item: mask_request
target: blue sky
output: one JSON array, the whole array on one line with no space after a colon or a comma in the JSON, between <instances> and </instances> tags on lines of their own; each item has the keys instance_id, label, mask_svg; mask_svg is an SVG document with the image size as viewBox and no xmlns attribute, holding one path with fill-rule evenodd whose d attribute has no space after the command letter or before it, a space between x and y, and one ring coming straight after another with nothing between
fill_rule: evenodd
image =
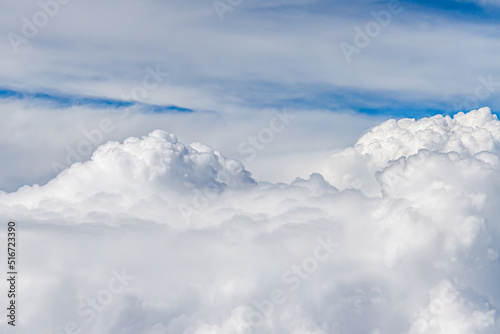
<instances>
[{"instance_id":1,"label":"blue sky","mask_svg":"<svg viewBox=\"0 0 500 334\"><path fill-rule=\"evenodd\" d=\"M103 108L121 109L136 106L140 106L144 111L159 112L192 112L192 110L176 106L168 105L153 105L137 101L133 101L113 99L108 99L100 97L86 97L75 95L62 95L55 93L38 93L18 91L0 88L0 99L26 100L35 101L40 104L44 103L49 105L54 108L66 108L76 106L85 106L96 109Z\"/></svg>"},{"instance_id":2,"label":"blue sky","mask_svg":"<svg viewBox=\"0 0 500 334\"><path fill-rule=\"evenodd\" d=\"M180 4L149 1L146 6L133 2L71 2L60 7L57 13L15 52L8 38L10 32L22 37L23 17L30 19L42 9L35 1L6 5L10 11L3 11L1 28L3 32L0 72L0 88L34 98L50 98L63 103L101 103L117 106L128 102L122 96L143 80L145 66L159 66L170 74L160 87L139 102L159 108L175 106L181 110L211 110L217 112L244 107L265 108L286 105L301 109L350 110L402 117L449 113L487 105L496 111L500 102L497 90L474 102L474 91L479 83L478 77L492 75L493 82L500 82L500 73L497 62L500 8L497 1L402 1L402 12L392 16L389 23L357 54L353 54L351 63L346 62L339 46L343 42L353 45L357 26L363 30L373 18L371 12L387 10L389 1L330 1L296 0L292 1L245 1L224 13L224 21L220 20L211 1L194 1ZM116 4L116 17L105 14Z\"/></svg>"}]
</instances>

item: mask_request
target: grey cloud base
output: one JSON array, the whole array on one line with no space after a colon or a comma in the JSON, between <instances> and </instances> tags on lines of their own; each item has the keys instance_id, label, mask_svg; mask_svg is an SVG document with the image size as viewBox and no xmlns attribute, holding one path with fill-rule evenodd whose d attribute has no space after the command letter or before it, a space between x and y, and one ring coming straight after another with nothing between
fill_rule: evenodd
<instances>
[{"instance_id":1,"label":"grey cloud base","mask_svg":"<svg viewBox=\"0 0 500 334\"><path fill-rule=\"evenodd\" d=\"M451 117L436 116L419 120L388 121L367 132L356 145L328 158L322 173L288 183L256 182L240 162L226 158L216 150L199 143L184 145L167 132L155 131L142 138L129 138L122 143L108 142L97 149L89 161L73 165L44 186L26 186L13 193L0 193L0 215L5 222L13 217L18 222L20 238L20 315L18 333L98 333L185 334L238 333L295 333L300 334L355 333L381 334L388 333L494 333L499 331L498 308L500 304L499 271L500 123L487 107ZM119 273L123 287L116 288Z\"/></svg>"}]
</instances>

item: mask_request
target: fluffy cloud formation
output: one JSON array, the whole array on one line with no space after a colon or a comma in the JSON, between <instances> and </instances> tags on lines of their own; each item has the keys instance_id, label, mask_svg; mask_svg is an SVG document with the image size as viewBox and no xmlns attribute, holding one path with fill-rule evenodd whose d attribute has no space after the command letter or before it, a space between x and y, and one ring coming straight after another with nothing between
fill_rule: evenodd
<instances>
[{"instance_id":1,"label":"fluffy cloud formation","mask_svg":"<svg viewBox=\"0 0 500 334\"><path fill-rule=\"evenodd\" d=\"M376 179L377 173L397 159L417 154L419 150L426 150L443 153L455 152L464 157L469 157L482 152L493 152L497 153L500 142L500 124L497 118L488 107L466 113L460 112L452 117L440 115L418 120L411 119L389 120L375 127L359 139L355 146L335 154L330 157L329 165L325 170L328 180L341 189L350 188L358 189L370 195L380 194L381 187Z\"/></svg>"},{"instance_id":2,"label":"fluffy cloud formation","mask_svg":"<svg viewBox=\"0 0 500 334\"><path fill-rule=\"evenodd\" d=\"M81 213L98 210L104 213L118 212L143 202L147 202L154 198L168 205L179 196L189 194L199 188L207 188L216 195L226 188L237 188L256 184L240 162L226 158L219 152L201 143L194 143L186 146L179 142L175 136L159 129L142 138L130 137L121 144L115 141L108 142L98 147L89 161L74 164L43 187L36 185L32 187L26 186L11 194L0 193L1 202L5 204L18 203L28 210L71 207L70 211L75 214L71 220L78 222L86 219Z\"/></svg>"},{"instance_id":3,"label":"fluffy cloud formation","mask_svg":"<svg viewBox=\"0 0 500 334\"><path fill-rule=\"evenodd\" d=\"M332 156L324 176L317 174L288 183L255 182L241 164L202 144L183 145L167 132L155 131L142 138L129 138L122 143L110 142L98 148L90 161L75 164L44 186L23 187L15 193L0 193L0 217L19 221L22 270L19 286L23 317L19 329L23 332L62 333L76 327L83 333L183 333L187 334L294 333L300 334L355 333L383 334L388 333L493 333L499 331L498 308L500 304L499 229L500 162L497 146L500 135L500 121L486 108L464 114L385 122L365 134L355 146Z\"/></svg>"}]
</instances>

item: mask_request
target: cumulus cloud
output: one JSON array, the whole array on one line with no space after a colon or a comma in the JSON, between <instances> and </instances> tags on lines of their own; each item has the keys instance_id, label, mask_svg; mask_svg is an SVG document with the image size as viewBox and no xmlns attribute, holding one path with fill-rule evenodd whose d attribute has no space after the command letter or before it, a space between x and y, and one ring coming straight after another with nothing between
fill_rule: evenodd
<instances>
[{"instance_id":1,"label":"cumulus cloud","mask_svg":"<svg viewBox=\"0 0 500 334\"><path fill-rule=\"evenodd\" d=\"M86 104L80 105L63 105L44 100L27 98L21 99L0 99L0 113L4 122L9 125L0 132L0 146L2 158L9 163L0 164L0 189L11 192L25 185L44 184L75 162L88 161L97 147L108 141L122 141L131 136L140 137L157 129L161 129L178 134L181 142L201 142L216 148L225 155L242 161L256 179L277 182L290 182L298 176L305 177L318 170L326 155L334 149L341 149L349 145L368 129L388 117L376 115L371 116L345 111L332 113L324 110L310 110L306 113L292 108L287 109L296 118L282 131L275 134L273 139L262 148L261 143L255 159L248 161L248 155L243 155L238 147L251 136L258 136L262 129L268 128L270 123L282 109L234 108L233 113L196 111L187 113L171 112L152 112L146 108L128 108L98 107ZM103 120L110 131L101 131ZM309 146L311 142L315 142L314 147ZM324 142L326 136L331 139Z\"/></svg>"},{"instance_id":2,"label":"cumulus cloud","mask_svg":"<svg viewBox=\"0 0 500 334\"><path fill-rule=\"evenodd\" d=\"M496 115L492 114L490 108L483 108L466 113L460 112L452 117L439 115L418 120L413 119L389 120L375 127L359 139L355 145L329 157L329 163L324 173L330 181L341 189L350 188L358 189L370 195L376 195L381 189L376 177L378 172L400 157L407 157L417 154L419 150L426 150L443 153L455 152L464 157L472 156L481 152L498 152L500 141L500 125Z\"/></svg>"},{"instance_id":3,"label":"cumulus cloud","mask_svg":"<svg viewBox=\"0 0 500 334\"><path fill-rule=\"evenodd\" d=\"M114 210L119 211L132 205L155 198L162 201L167 205L179 195L190 194L193 190L207 188L215 195L227 188L236 188L256 184L240 162L226 158L219 152L206 145L197 143L185 146L177 140L176 136L157 129L144 138L130 137L122 143L111 141L98 147L92 156L90 161L74 164L43 187L35 186L26 186L11 194L0 194L3 204L22 203L28 210L51 207L69 208L80 217L87 207L93 211L98 207L107 214ZM76 205L81 205L78 211Z\"/></svg>"},{"instance_id":4,"label":"cumulus cloud","mask_svg":"<svg viewBox=\"0 0 500 334\"><path fill-rule=\"evenodd\" d=\"M500 193L499 122L487 107L464 114L384 122L361 137L355 146L331 156L323 173L285 183L256 182L242 164L201 143L182 144L170 132L154 131L145 137L107 143L97 148L89 162L76 163L44 186L25 186L15 193L0 193L0 218L19 220L22 270L19 286L23 317L19 329L23 332L63 333L69 324L85 333L197 333L298 333L323 334L332 333L489 333L498 332L500 230L497 204ZM124 289L117 289L119 275Z\"/></svg>"}]
</instances>

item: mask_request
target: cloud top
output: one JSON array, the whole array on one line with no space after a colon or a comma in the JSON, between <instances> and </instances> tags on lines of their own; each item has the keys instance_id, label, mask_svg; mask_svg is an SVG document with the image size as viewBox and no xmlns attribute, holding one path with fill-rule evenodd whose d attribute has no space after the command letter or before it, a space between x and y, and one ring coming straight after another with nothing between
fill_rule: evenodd
<instances>
[{"instance_id":1,"label":"cloud top","mask_svg":"<svg viewBox=\"0 0 500 334\"><path fill-rule=\"evenodd\" d=\"M355 145L331 156L324 174L330 182L341 189L352 188L361 190L373 196L380 194L380 187L375 175L389 165L391 161L417 154L419 150L426 150L442 153L456 152L461 156L472 156L481 152L498 152L500 141L500 123L496 115L491 113L490 108L483 108L466 113L460 112L452 117L440 115L417 120L413 119L389 120L375 127L362 136Z\"/></svg>"}]
</instances>

